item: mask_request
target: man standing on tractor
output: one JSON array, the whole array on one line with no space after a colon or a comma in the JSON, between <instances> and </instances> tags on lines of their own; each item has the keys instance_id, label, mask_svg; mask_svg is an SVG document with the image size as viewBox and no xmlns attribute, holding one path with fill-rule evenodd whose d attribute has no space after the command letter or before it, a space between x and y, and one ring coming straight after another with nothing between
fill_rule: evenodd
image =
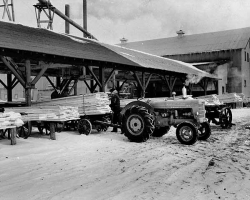
<instances>
[{"instance_id":1,"label":"man standing on tractor","mask_svg":"<svg viewBox=\"0 0 250 200\"><path fill-rule=\"evenodd\" d=\"M120 110L120 100L117 90L116 90L112 88L110 91L111 93L111 102L110 106L112 111L113 111L112 122L114 124L118 124L119 120ZM112 131L113 132L117 132L117 127L114 127Z\"/></svg>"}]
</instances>

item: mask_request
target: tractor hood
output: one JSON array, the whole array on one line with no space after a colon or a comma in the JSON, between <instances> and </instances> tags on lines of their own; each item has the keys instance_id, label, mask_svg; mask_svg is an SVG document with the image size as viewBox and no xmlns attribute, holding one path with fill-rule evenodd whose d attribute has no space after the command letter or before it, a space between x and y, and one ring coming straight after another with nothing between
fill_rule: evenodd
<instances>
[{"instance_id":1,"label":"tractor hood","mask_svg":"<svg viewBox=\"0 0 250 200\"><path fill-rule=\"evenodd\" d=\"M158 99L148 99L144 102L146 102L150 105L155 109L162 109L185 108L193 108L203 104L203 105L205 104L205 100L197 99L183 99L169 100L162 98L161 99L157 98Z\"/></svg>"}]
</instances>

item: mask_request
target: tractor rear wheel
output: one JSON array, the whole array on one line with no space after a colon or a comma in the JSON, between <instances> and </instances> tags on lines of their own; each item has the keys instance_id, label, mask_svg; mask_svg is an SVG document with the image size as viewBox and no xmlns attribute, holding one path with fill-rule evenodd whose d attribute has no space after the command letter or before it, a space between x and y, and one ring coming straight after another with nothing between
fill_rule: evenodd
<instances>
[{"instance_id":1,"label":"tractor rear wheel","mask_svg":"<svg viewBox=\"0 0 250 200\"><path fill-rule=\"evenodd\" d=\"M166 134L167 134L170 129L170 126L165 126L167 127L163 127L155 128L155 129L152 135L154 137L161 137Z\"/></svg>"},{"instance_id":2,"label":"tractor rear wheel","mask_svg":"<svg viewBox=\"0 0 250 200\"><path fill-rule=\"evenodd\" d=\"M205 123L201 123L201 127L199 129L199 134L198 139L201 140L206 140L210 137L211 133L211 128L209 122L203 122Z\"/></svg>"},{"instance_id":3,"label":"tractor rear wheel","mask_svg":"<svg viewBox=\"0 0 250 200\"><path fill-rule=\"evenodd\" d=\"M151 115L145 107L134 105L125 112L122 122L122 129L124 133L124 134L130 141L135 142L143 142L147 141L152 134L154 130L154 120L153 115Z\"/></svg>"},{"instance_id":4,"label":"tractor rear wheel","mask_svg":"<svg viewBox=\"0 0 250 200\"><path fill-rule=\"evenodd\" d=\"M187 145L191 145L195 143L197 141L198 137L198 132L196 127L193 123L189 122L184 122L180 124L179 124L176 130L176 134L177 138L180 142L181 143Z\"/></svg>"}]
</instances>

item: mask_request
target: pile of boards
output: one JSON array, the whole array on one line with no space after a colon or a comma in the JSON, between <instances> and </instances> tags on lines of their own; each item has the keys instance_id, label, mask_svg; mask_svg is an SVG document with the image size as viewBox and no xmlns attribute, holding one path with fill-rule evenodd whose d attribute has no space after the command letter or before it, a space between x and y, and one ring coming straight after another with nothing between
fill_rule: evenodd
<instances>
[{"instance_id":1,"label":"pile of boards","mask_svg":"<svg viewBox=\"0 0 250 200\"><path fill-rule=\"evenodd\" d=\"M24 121L63 121L72 120L78 118L79 118L79 114L78 109L77 107L67 106L34 106L32 107L21 107L5 108L6 111L11 112L16 112L21 113L22 119Z\"/></svg>"},{"instance_id":2,"label":"pile of boards","mask_svg":"<svg viewBox=\"0 0 250 200\"><path fill-rule=\"evenodd\" d=\"M206 100L206 104L212 104L219 105L225 103L231 103L242 102L244 97L243 98L244 94L241 95L236 93L227 93L225 94L218 95L214 94L210 95L202 96L197 97L197 99L202 99Z\"/></svg>"},{"instance_id":3,"label":"pile of boards","mask_svg":"<svg viewBox=\"0 0 250 200\"><path fill-rule=\"evenodd\" d=\"M65 97L61 98L53 99L49 101L45 101L37 103L32 104L32 107L43 106L68 106L77 107L80 115L94 115L110 113L111 111L110 106L109 108L110 101L107 93L101 92L89 94L82 95Z\"/></svg>"},{"instance_id":4,"label":"pile of boards","mask_svg":"<svg viewBox=\"0 0 250 200\"><path fill-rule=\"evenodd\" d=\"M205 104L208 105L221 105L222 103L219 99L216 94L211 94L213 95L209 95L201 96L197 97L197 99L201 99L205 100Z\"/></svg>"},{"instance_id":5,"label":"pile of boards","mask_svg":"<svg viewBox=\"0 0 250 200\"><path fill-rule=\"evenodd\" d=\"M235 93L226 93L228 94L217 95L218 99L222 102L225 103L229 103L240 102L244 100L242 98L239 94Z\"/></svg>"},{"instance_id":6,"label":"pile of boards","mask_svg":"<svg viewBox=\"0 0 250 200\"><path fill-rule=\"evenodd\" d=\"M19 127L23 125L24 123L21 118L21 114L20 113L12 112L4 111L6 112L1 112L0 115L0 127L1 129L11 127L9 126L14 126Z\"/></svg>"}]
</instances>

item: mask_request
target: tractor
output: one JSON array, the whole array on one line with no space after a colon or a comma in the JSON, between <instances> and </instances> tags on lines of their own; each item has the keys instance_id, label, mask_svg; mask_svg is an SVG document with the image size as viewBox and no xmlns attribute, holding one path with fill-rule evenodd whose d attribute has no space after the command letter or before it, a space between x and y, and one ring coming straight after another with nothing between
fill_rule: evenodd
<instances>
[{"instance_id":1,"label":"tractor","mask_svg":"<svg viewBox=\"0 0 250 200\"><path fill-rule=\"evenodd\" d=\"M131 141L136 142L143 142L147 140L152 136L157 137L161 137L169 131L171 126L176 127L176 136L180 143L187 145L191 145L195 143L197 139L201 140L205 140L209 138L211 134L211 129L209 124L206 118L205 101L200 99L180 99L172 100L161 98L155 99L143 99L131 102L124 107L121 112L120 127L125 136Z\"/></svg>"},{"instance_id":2,"label":"tractor","mask_svg":"<svg viewBox=\"0 0 250 200\"><path fill-rule=\"evenodd\" d=\"M198 140L205 140L209 138L211 134L211 129L205 115L206 114L205 105L205 100L197 99L179 99L155 98L151 99L144 99L132 100L121 110L120 115L119 124L113 124L106 121L100 120L97 118L90 120L82 118L78 124L78 129L79 133L89 135L92 129L92 124L99 124L106 127L117 127L121 129L123 134L132 142L146 142L151 136L156 137L161 137L169 131L171 126L176 127L176 136L180 143L187 145L192 145Z\"/></svg>"}]
</instances>

